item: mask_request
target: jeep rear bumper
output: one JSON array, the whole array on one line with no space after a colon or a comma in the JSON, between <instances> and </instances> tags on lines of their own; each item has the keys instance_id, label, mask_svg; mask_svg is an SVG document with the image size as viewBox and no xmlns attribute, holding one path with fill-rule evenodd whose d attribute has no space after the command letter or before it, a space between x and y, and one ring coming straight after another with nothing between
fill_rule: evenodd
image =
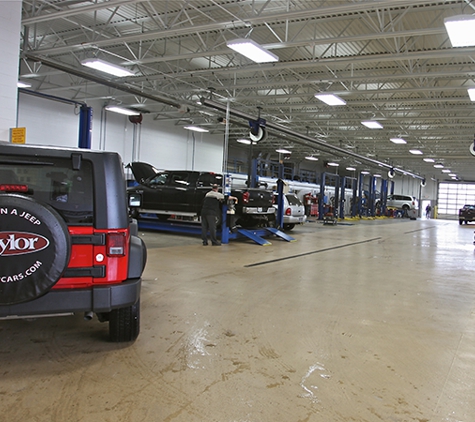
<instances>
[{"instance_id":1,"label":"jeep rear bumper","mask_svg":"<svg viewBox=\"0 0 475 422\"><path fill-rule=\"evenodd\" d=\"M91 312L100 313L109 312L113 309L126 307L135 304L140 297L141 279L128 280L119 284L98 286L87 289L65 289L51 290L46 294L34 300L14 305L0 305L0 318L7 317L13 317L68 313L81 312Z\"/></svg>"}]
</instances>

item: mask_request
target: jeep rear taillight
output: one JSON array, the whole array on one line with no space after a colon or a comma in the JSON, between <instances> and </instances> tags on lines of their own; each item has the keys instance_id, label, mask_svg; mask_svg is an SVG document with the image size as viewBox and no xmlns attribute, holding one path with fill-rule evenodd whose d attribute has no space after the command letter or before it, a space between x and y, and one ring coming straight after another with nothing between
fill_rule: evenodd
<instances>
[{"instance_id":1,"label":"jeep rear taillight","mask_svg":"<svg viewBox=\"0 0 475 422\"><path fill-rule=\"evenodd\" d=\"M291 216L291 209L289 208L288 207L285 211L285 215L290 216Z\"/></svg>"},{"instance_id":2,"label":"jeep rear taillight","mask_svg":"<svg viewBox=\"0 0 475 422\"><path fill-rule=\"evenodd\" d=\"M106 237L106 252L109 257L125 256L126 248L126 237L124 233L109 233Z\"/></svg>"},{"instance_id":3,"label":"jeep rear taillight","mask_svg":"<svg viewBox=\"0 0 475 422\"><path fill-rule=\"evenodd\" d=\"M249 203L249 201L250 193L248 192L243 192L242 199L245 204Z\"/></svg>"},{"instance_id":4,"label":"jeep rear taillight","mask_svg":"<svg viewBox=\"0 0 475 422\"><path fill-rule=\"evenodd\" d=\"M0 191L7 192L20 192L24 193L29 191L27 190L29 190L27 185L17 184L0 184Z\"/></svg>"}]
</instances>

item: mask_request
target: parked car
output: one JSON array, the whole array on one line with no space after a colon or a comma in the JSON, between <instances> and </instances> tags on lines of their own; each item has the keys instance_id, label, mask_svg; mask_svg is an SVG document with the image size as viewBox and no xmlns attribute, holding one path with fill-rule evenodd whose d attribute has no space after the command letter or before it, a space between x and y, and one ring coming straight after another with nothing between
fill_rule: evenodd
<instances>
[{"instance_id":1,"label":"parked car","mask_svg":"<svg viewBox=\"0 0 475 422\"><path fill-rule=\"evenodd\" d=\"M137 233L137 223L129 219L123 165L119 155L110 152L75 149L22 146L0 142L0 318L28 317L63 314L84 313L85 319L91 319L95 313L101 322L109 321L109 336L111 341L122 342L135 340L139 334L141 277L146 263L146 246Z\"/></svg>"},{"instance_id":2,"label":"parked car","mask_svg":"<svg viewBox=\"0 0 475 422\"><path fill-rule=\"evenodd\" d=\"M459 210L459 223L461 226L464 222L466 224L469 222L475 221L475 205L471 205L467 204L460 209Z\"/></svg>"},{"instance_id":3,"label":"parked car","mask_svg":"<svg viewBox=\"0 0 475 422\"><path fill-rule=\"evenodd\" d=\"M139 218L141 214L155 214L160 220L166 220L171 216L187 217L191 220L198 219L204 196L210 191L213 184L223 187L223 175L218 173L181 170L158 170L150 164L141 162L134 162L127 165L131 169L138 185L128 188L129 206L133 218ZM275 210L273 206L273 192L263 188L251 188L244 187L231 189L231 195L239 199L235 206L236 216L236 223L244 227L250 227L258 225L266 225L275 220Z\"/></svg>"},{"instance_id":4,"label":"parked car","mask_svg":"<svg viewBox=\"0 0 475 422\"><path fill-rule=\"evenodd\" d=\"M299 198L293 193L288 193L283 195L283 229L289 231L293 229L296 224L302 224L306 222L307 217L305 213L305 207ZM278 211L278 199L276 194L274 200L274 206Z\"/></svg>"},{"instance_id":5,"label":"parked car","mask_svg":"<svg viewBox=\"0 0 475 422\"><path fill-rule=\"evenodd\" d=\"M412 196L407 195L395 194L391 194L393 195L388 195L386 205L388 207L399 209L407 210L414 209L418 209L418 202L416 198Z\"/></svg>"},{"instance_id":6,"label":"parked car","mask_svg":"<svg viewBox=\"0 0 475 422\"><path fill-rule=\"evenodd\" d=\"M391 194L387 196L386 207L390 208L401 209L406 212L410 210L418 210L418 201L415 197L407 195L395 194ZM381 201L382 200L378 199L375 204L376 208L381 207Z\"/></svg>"}]
</instances>

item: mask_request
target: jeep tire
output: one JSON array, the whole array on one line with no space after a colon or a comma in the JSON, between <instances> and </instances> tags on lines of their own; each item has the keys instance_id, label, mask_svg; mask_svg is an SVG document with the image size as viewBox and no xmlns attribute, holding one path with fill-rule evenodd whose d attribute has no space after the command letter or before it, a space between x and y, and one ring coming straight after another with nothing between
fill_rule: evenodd
<instances>
[{"instance_id":1,"label":"jeep tire","mask_svg":"<svg viewBox=\"0 0 475 422\"><path fill-rule=\"evenodd\" d=\"M11 305L29 301L37 298L48 292L57 282L66 268L70 259L71 241L67 226L61 217L53 208L46 204L42 204L29 197L16 194L0 194L0 305Z\"/></svg>"},{"instance_id":2,"label":"jeep tire","mask_svg":"<svg viewBox=\"0 0 475 422\"><path fill-rule=\"evenodd\" d=\"M111 342L127 342L136 340L139 334L140 328L140 300L133 305L126 307L112 310L109 314L109 337Z\"/></svg>"}]
</instances>

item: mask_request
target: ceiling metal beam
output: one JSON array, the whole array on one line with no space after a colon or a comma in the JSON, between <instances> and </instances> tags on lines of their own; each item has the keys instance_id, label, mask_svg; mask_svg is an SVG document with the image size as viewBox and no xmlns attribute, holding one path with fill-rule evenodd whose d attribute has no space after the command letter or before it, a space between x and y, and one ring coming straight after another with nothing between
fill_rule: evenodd
<instances>
[{"instance_id":1,"label":"ceiling metal beam","mask_svg":"<svg viewBox=\"0 0 475 422\"><path fill-rule=\"evenodd\" d=\"M328 150L338 155L351 156L375 166L384 168L390 170L392 169L406 175L408 175L421 180L426 180L423 176L404 170L396 168L386 163L366 157L351 151L338 147L330 145L315 138L295 132L289 129L272 122L267 122L265 128L277 134L285 134L290 136L320 147L321 149ZM224 105L208 99L202 98L200 102L203 105L223 112L227 112L227 107ZM231 109L229 111L230 115L250 121L251 120L256 120L256 116L252 116L246 113Z\"/></svg>"},{"instance_id":2,"label":"ceiling metal beam","mask_svg":"<svg viewBox=\"0 0 475 422\"><path fill-rule=\"evenodd\" d=\"M172 99L156 95L152 95L127 85L119 83L95 76L87 72L85 72L60 64L43 57L39 57L30 53L24 53L24 56L29 59L40 62L44 65L85 79L90 80L109 87L135 95L172 106L180 109L183 105Z\"/></svg>"}]
</instances>

